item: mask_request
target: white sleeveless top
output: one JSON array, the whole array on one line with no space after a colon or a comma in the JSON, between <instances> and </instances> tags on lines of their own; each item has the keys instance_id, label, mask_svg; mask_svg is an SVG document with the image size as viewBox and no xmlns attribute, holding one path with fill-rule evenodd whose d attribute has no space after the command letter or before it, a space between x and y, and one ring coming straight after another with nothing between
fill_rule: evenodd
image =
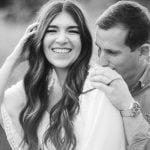
<instances>
[{"instance_id":1,"label":"white sleeveless top","mask_svg":"<svg viewBox=\"0 0 150 150\"><path fill-rule=\"evenodd\" d=\"M91 91L84 94L80 95L79 100L80 106L80 110L74 122L74 127L77 140L77 145L76 150L125 150L125 141L123 125L121 115L120 117L120 112L111 104L107 98L104 93L99 90L96 89ZM2 104L1 109L1 110L3 125L8 141L9 142L12 149L13 150L27 150L27 144L23 149L20 144L22 140L21 135L17 130L14 125L11 118L8 113L6 109L4 104ZM48 144L51 146L48 148L43 144L42 144L44 132L46 131L47 127L49 124L49 114L46 110L44 116L45 117L43 117L38 129L39 146L40 145L41 145L41 149L44 150L55 150L55 149L52 144ZM19 99L25 98L24 93L25 95L24 90L23 84L21 81L14 86L6 91L4 99L5 101L5 98L10 98L10 100L13 100L14 98ZM91 89L90 82L89 84L88 78L85 83L83 91L87 91L87 90ZM18 90L18 88L22 89L23 90ZM15 98L15 94L16 92L16 96ZM20 92L19 94L17 93Z\"/></svg>"}]
</instances>

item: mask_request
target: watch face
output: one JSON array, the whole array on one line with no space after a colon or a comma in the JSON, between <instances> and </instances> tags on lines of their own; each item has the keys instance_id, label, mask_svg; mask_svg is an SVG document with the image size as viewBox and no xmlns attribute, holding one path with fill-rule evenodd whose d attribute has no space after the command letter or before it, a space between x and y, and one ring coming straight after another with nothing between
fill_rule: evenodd
<instances>
[{"instance_id":1,"label":"watch face","mask_svg":"<svg viewBox=\"0 0 150 150\"><path fill-rule=\"evenodd\" d=\"M138 102L134 101L135 102L132 102L129 108L130 109L120 111L122 116L125 117L136 117L139 113L140 115L141 110L140 112L141 109L140 104Z\"/></svg>"},{"instance_id":2,"label":"watch face","mask_svg":"<svg viewBox=\"0 0 150 150\"><path fill-rule=\"evenodd\" d=\"M140 109L141 108L139 103L135 102L134 102L132 106L131 110L135 117L138 113L139 115Z\"/></svg>"}]
</instances>

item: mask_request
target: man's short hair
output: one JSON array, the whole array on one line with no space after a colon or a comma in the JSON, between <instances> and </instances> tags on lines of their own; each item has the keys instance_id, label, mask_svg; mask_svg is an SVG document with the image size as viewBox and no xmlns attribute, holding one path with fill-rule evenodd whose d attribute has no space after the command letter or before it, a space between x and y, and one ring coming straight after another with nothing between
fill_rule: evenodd
<instances>
[{"instance_id":1,"label":"man's short hair","mask_svg":"<svg viewBox=\"0 0 150 150\"><path fill-rule=\"evenodd\" d=\"M114 27L115 26L120 25L124 27L124 28L128 30L128 32L127 36L125 40L125 44L130 47L133 52L137 47L138 47L145 43L147 43L149 42L150 30L150 14L147 8L141 5L136 2L126 1L120 1L116 3L108 8L98 19L96 23L101 29L107 30Z\"/></svg>"}]
</instances>

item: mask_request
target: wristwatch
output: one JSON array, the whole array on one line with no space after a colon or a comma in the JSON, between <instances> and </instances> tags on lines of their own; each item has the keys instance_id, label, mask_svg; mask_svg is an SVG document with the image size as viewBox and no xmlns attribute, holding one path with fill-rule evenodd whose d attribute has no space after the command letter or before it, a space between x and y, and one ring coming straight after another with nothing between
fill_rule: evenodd
<instances>
[{"instance_id":1,"label":"wristwatch","mask_svg":"<svg viewBox=\"0 0 150 150\"><path fill-rule=\"evenodd\" d=\"M122 117L136 117L139 113L140 115L141 109L140 105L137 101L133 101L133 103L132 101L128 109L126 110L121 110L120 112Z\"/></svg>"}]
</instances>

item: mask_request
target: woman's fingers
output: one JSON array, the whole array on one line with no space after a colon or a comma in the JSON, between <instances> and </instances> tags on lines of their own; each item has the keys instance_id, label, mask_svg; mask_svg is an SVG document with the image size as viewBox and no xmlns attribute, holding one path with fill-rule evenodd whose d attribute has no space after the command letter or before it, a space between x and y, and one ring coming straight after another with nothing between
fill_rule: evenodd
<instances>
[{"instance_id":1,"label":"woman's fingers","mask_svg":"<svg viewBox=\"0 0 150 150\"><path fill-rule=\"evenodd\" d=\"M27 39L33 35L37 32L37 30L39 23L34 23L28 26L22 39L22 41L24 41L25 43L26 39Z\"/></svg>"},{"instance_id":2,"label":"woman's fingers","mask_svg":"<svg viewBox=\"0 0 150 150\"><path fill-rule=\"evenodd\" d=\"M37 32L38 24L39 23L34 23L30 25L29 25L26 30L24 35L20 40L12 53L12 54L11 56L15 58L17 61L17 62L21 62L26 60L28 59L29 51L26 50L25 45L29 45L28 44L27 42L29 38Z\"/></svg>"},{"instance_id":3,"label":"woman's fingers","mask_svg":"<svg viewBox=\"0 0 150 150\"><path fill-rule=\"evenodd\" d=\"M30 25L27 27L25 34L26 33L30 33L36 31L38 27L39 23L34 23Z\"/></svg>"}]
</instances>

